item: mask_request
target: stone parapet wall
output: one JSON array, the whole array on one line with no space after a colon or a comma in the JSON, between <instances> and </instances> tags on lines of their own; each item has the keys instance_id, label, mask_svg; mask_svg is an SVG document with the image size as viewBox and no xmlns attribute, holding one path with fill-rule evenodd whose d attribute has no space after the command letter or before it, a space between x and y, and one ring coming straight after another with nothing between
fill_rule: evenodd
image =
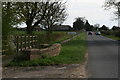
<instances>
[{"instance_id":1,"label":"stone parapet wall","mask_svg":"<svg viewBox=\"0 0 120 80\"><path fill-rule=\"evenodd\" d=\"M28 49L23 51L24 54L26 54L26 58L29 60L31 60L35 59L40 58L44 55L51 57L52 56L58 56L60 52L61 48L61 44L56 44L58 43L54 44L51 46L47 48L39 49Z\"/></svg>"},{"instance_id":2,"label":"stone parapet wall","mask_svg":"<svg viewBox=\"0 0 120 80\"><path fill-rule=\"evenodd\" d=\"M41 55L44 54L44 55L55 56L59 55L61 49L61 45L59 44L53 44L53 45L47 48L41 49L40 50Z\"/></svg>"}]
</instances>

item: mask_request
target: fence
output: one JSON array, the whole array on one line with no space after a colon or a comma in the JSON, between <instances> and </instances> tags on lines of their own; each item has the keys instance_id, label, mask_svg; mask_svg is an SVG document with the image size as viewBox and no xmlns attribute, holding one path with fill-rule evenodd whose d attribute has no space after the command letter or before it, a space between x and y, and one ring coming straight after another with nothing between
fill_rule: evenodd
<instances>
[{"instance_id":1,"label":"fence","mask_svg":"<svg viewBox=\"0 0 120 80\"><path fill-rule=\"evenodd\" d=\"M17 53L22 51L26 49L28 49L35 48L37 44L37 35L31 36L26 36L20 35L22 36L15 36L15 40L14 43L15 41L16 51Z\"/></svg>"},{"instance_id":2,"label":"fence","mask_svg":"<svg viewBox=\"0 0 120 80\"><path fill-rule=\"evenodd\" d=\"M3 42L2 47L2 53L4 54L9 53L10 50L14 47L16 47L16 51L17 53L23 51L25 49L35 48L37 44L37 35L30 36L26 35L25 36L21 35L20 36L16 35L18 36L10 36L8 41L7 39L6 41L7 37L8 36L5 36L2 38L6 37L6 39L2 40L2 44ZM10 46L9 47L9 45L10 45ZM11 47L12 47L12 48L11 49Z\"/></svg>"}]
</instances>

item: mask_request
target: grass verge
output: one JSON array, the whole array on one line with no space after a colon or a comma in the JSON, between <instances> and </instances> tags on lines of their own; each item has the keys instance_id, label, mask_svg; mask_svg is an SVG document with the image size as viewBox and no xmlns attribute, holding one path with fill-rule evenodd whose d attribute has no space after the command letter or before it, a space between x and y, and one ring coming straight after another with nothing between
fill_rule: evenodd
<instances>
[{"instance_id":1,"label":"grass verge","mask_svg":"<svg viewBox=\"0 0 120 80\"><path fill-rule=\"evenodd\" d=\"M62 45L62 47L61 52L59 56L51 57L49 59L49 57L38 59L33 60L29 61L10 62L7 66L34 66L38 65L42 66L45 65L43 66L47 65L51 65L64 64L83 63L81 62L85 61L85 53L87 48L86 39L86 33L81 33L79 36L68 42Z\"/></svg>"},{"instance_id":2,"label":"grass verge","mask_svg":"<svg viewBox=\"0 0 120 80\"><path fill-rule=\"evenodd\" d=\"M104 36L110 38L114 40L120 40L120 37L116 37L113 35L109 35L101 34Z\"/></svg>"},{"instance_id":3,"label":"grass verge","mask_svg":"<svg viewBox=\"0 0 120 80\"><path fill-rule=\"evenodd\" d=\"M73 36L75 35L68 35L67 32L63 31L65 32L55 31L50 35L50 39L48 39L48 37L46 33L45 32L41 34L39 33L34 33L38 35L37 41L38 39L38 44L48 43L49 44L58 43L62 41L72 37Z\"/></svg>"}]
</instances>

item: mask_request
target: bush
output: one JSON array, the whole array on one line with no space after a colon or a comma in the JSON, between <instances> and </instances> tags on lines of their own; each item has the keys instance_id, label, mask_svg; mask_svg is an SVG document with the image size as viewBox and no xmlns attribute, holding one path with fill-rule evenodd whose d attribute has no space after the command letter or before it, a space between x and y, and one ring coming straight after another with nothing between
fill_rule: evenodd
<instances>
[{"instance_id":1,"label":"bush","mask_svg":"<svg viewBox=\"0 0 120 80\"><path fill-rule=\"evenodd\" d=\"M115 40L120 40L120 31L108 31L106 32L101 32L103 36L105 36Z\"/></svg>"},{"instance_id":2,"label":"bush","mask_svg":"<svg viewBox=\"0 0 120 80\"><path fill-rule=\"evenodd\" d=\"M26 58L28 58L27 54L20 53L16 55L13 60L15 62L16 61L17 62L29 60Z\"/></svg>"},{"instance_id":3,"label":"bush","mask_svg":"<svg viewBox=\"0 0 120 80\"><path fill-rule=\"evenodd\" d=\"M120 31L116 32L115 31L115 36L118 37L120 37Z\"/></svg>"},{"instance_id":4,"label":"bush","mask_svg":"<svg viewBox=\"0 0 120 80\"><path fill-rule=\"evenodd\" d=\"M10 55L15 54L15 50L16 48L13 41L13 37L11 36L3 36L2 39L3 39L2 42L2 50L3 50L2 54L5 55Z\"/></svg>"},{"instance_id":5,"label":"bush","mask_svg":"<svg viewBox=\"0 0 120 80\"><path fill-rule=\"evenodd\" d=\"M103 34L107 35L111 35L110 31L102 31Z\"/></svg>"}]
</instances>

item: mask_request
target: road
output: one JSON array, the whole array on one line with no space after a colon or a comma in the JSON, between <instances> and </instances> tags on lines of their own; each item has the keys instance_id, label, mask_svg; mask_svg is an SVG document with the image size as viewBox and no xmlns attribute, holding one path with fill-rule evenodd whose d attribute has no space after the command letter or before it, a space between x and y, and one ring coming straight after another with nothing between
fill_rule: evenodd
<instances>
[{"instance_id":1,"label":"road","mask_svg":"<svg viewBox=\"0 0 120 80\"><path fill-rule=\"evenodd\" d=\"M88 35L87 40L88 38L88 66L87 64L89 78L118 78L118 41L113 40L100 35Z\"/></svg>"}]
</instances>

